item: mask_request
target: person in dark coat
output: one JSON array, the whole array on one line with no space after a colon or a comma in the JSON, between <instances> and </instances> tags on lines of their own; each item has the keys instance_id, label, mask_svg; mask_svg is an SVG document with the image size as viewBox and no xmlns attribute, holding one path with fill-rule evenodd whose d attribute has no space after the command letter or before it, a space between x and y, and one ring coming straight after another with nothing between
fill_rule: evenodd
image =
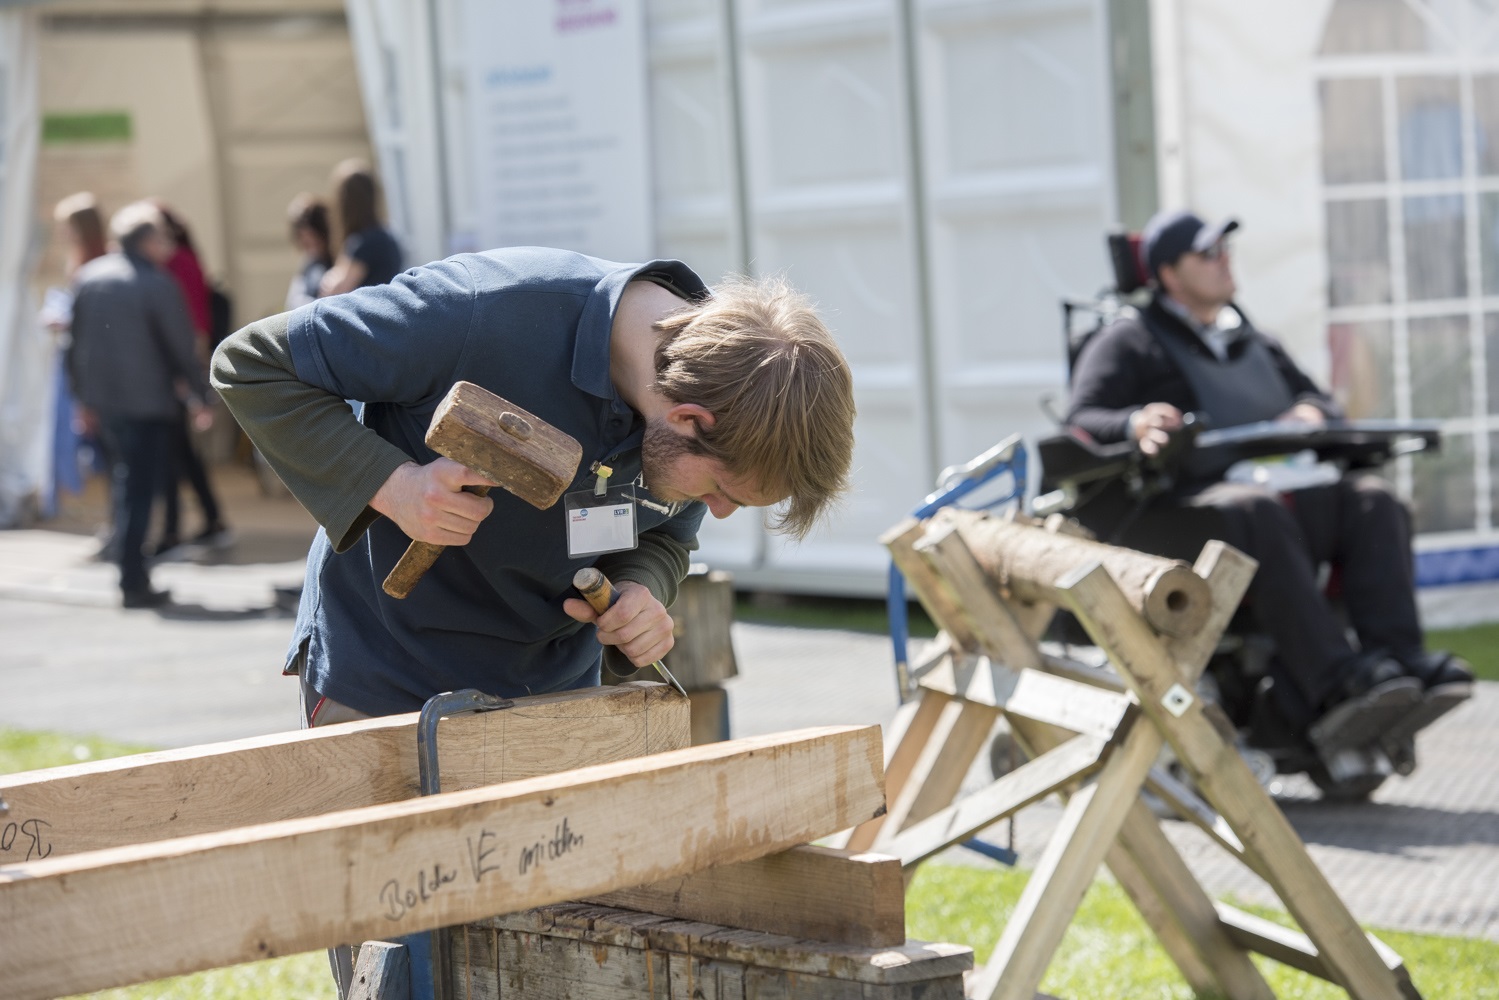
<instances>
[{"instance_id":1,"label":"person in dark coat","mask_svg":"<svg viewBox=\"0 0 1499 1000\"><path fill-rule=\"evenodd\" d=\"M1284 718L1304 730L1324 756L1414 731L1454 703L1454 685L1466 688L1473 674L1459 658L1426 651L1415 602L1409 513L1384 480L1362 472L1283 495L1259 485L1219 480L1221 470L1194 470L1189 464L1177 489L1140 507L1118 483L1083 505L1078 517L1102 538L1152 553L1192 560L1208 538L1222 539L1260 562L1248 596L1257 624L1276 641L1275 698ZM1344 418L1340 407L1303 372L1275 339L1256 329L1233 299L1236 290L1227 239L1239 224L1232 219L1210 225L1191 212L1169 212L1153 217L1142 235L1142 256L1154 288L1150 303L1096 334L1078 356L1066 424L1101 443L1133 440L1146 455L1158 453L1190 412L1221 428L1267 420L1319 425ZM1318 582L1319 567L1328 562L1340 566L1344 603L1358 643L1351 642Z\"/></svg>"},{"instance_id":2,"label":"person in dark coat","mask_svg":"<svg viewBox=\"0 0 1499 1000\"><path fill-rule=\"evenodd\" d=\"M180 418L178 382L187 387L186 405L200 428L211 419L205 405L208 389L206 371L196 356L194 328L174 279L162 269L174 250L159 210L148 202L135 202L119 210L111 221L111 232L119 249L89 262L77 271L68 364L77 400L97 416L112 459L114 519L124 607L157 607L169 602L169 594L152 588L143 550L151 509Z\"/></svg>"}]
</instances>

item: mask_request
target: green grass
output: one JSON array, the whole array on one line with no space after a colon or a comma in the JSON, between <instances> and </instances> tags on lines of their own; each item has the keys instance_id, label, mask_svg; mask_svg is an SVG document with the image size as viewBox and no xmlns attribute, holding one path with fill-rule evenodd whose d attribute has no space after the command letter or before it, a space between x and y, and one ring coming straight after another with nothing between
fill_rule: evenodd
<instances>
[{"instance_id":1,"label":"green grass","mask_svg":"<svg viewBox=\"0 0 1499 1000\"><path fill-rule=\"evenodd\" d=\"M1120 888L1102 879L1091 887L1041 987L1046 993L1075 1000L1189 1000L1191 993ZM1029 876L1024 872L927 864L918 872L908 896L908 934L915 939L961 943L973 947L979 961L989 955ZM287 998L330 1000L336 995L323 952L313 952L91 994L95 1000L265 1000ZM1419 990L1427 997L1460 997L1464 1000L1499 1000L1499 943L1390 932L1379 935L1403 956ZM0 729L0 774L139 752L142 748L96 738ZM1345 992L1320 980L1268 960L1256 959L1280 1000L1346 1000ZM1289 923L1284 914L1253 907L1259 915Z\"/></svg>"},{"instance_id":2,"label":"green grass","mask_svg":"<svg viewBox=\"0 0 1499 1000\"><path fill-rule=\"evenodd\" d=\"M1041 985L1042 991L1059 997L1092 1000L1190 1000L1193 995L1122 890L1115 883L1101 880L1094 882ZM952 941L972 946L980 962L989 955L1030 874L1011 870L977 869L929 864L919 870L908 893L908 934L915 939ZM1499 1000L1499 943L1394 932L1379 932L1379 937L1401 954L1419 991L1426 997L1460 997L1464 1000ZM1267 959L1255 958L1279 1000L1347 1000L1346 992L1319 979ZM1258 915L1290 924L1283 913L1246 906Z\"/></svg>"},{"instance_id":3,"label":"green grass","mask_svg":"<svg viewBox=\"0 0 1499 1000\"><path fill-rule=\"evenodd\" d=\"M888 624L885 602L880 599L840 598L741 592L736 597L735 620L760 624L815 628L837 629L877 634L888 634ZM911 603L909 617L910 634L915 637L934 637L938 631L920 605Z\"/></svg>"}]
</instances>

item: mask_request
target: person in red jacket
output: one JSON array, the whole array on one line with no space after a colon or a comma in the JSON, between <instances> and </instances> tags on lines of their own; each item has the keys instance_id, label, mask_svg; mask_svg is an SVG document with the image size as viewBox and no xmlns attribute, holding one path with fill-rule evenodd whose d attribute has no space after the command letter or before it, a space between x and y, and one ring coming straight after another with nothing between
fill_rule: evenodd
<instances>
[{"instance_id":1,"label":"person in red jacket","mask_svg":"<svg viewBox=\"0 0 1499 1000\"><path fill-rule=\"evenodd\" d=\"M210 481L208 472L191 439L185 408L179 426L173 431L170 457L166 463L162 491L164 505L162 534L153 551L158 558L181 547L179 483L186 478L203 512L204 528L186 541L192 545L224 548L233 543L233 536L224 523L221 506ZM188 228L177 213L161 199L150 199L158 210L175 249L164 266L181 290L196 336L199 358L205 362L211 351L211 292Z\"/></svg>"}]
</instances>

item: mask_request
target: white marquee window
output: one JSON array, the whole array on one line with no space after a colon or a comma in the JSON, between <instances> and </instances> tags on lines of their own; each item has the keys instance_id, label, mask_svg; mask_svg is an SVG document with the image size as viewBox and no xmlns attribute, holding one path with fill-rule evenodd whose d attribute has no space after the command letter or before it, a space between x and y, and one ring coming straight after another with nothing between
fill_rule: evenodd
<instances>
[{"instance_id":1,"label":"white marquee window","mask_svg":"<svg viewBox=\"0 0 1499 1000\"><path fill-rule=\"evenodd\" d=\"M1353 417L1433 418L1445 422L1442 453L1406 461L1397 472L1401 490L1415 502L1419 531L1493 537L1499 500L1499 2L1477 0L1337 0L1326 23L1317 66L1322 117L1322 175L1329 273L1328 298L1333 385Z\"/></svg>"}]
</instances>

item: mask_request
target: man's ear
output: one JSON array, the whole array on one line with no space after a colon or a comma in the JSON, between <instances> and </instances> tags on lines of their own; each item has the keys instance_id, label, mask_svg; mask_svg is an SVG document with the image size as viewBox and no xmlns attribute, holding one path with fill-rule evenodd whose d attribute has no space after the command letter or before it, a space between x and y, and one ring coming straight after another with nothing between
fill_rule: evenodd
<instances>
[{"instance_id":1,"label":"man's ear","mask_svg":"<svg viewBox=\"0 0 1499 1000\"><path fill-rule=\"evenodd\" d=\"M679 432L696 436L700 431L712 428L716 422L716 416L705 407L694 403L678 403L671 406L666 413L665 418L668 424Z\"/></svg>"}]
</instances>

